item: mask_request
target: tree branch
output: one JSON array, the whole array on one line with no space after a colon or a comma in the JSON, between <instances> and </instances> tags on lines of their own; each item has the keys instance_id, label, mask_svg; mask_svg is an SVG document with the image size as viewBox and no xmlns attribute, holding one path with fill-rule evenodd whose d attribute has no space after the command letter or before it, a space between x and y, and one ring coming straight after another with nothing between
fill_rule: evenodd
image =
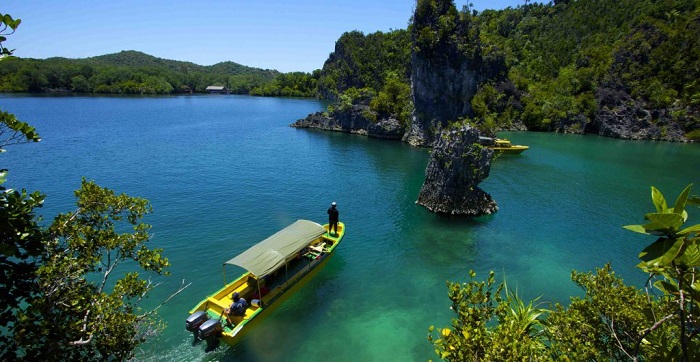
<instances>
[{"instance_id":1,"label":"tree branch","mask_svg":"<svg viewBox=\"0 0 700 362\"><path fill-rule=\"evenodd\" d=\"M154 309L148 312L137 317L138 320L142 320L147 317L154 313L159 309L165 304L178 294L185 290L185 289L191 285L191 282L186 285L185 286L185 281L183 278L181 285L178 289L177 291L172 294L164 301Z\"/></svg>"},{"instance_id":2,"label":"tree branch","mask_svg":"<svg viewBox=\"0 0 700 362\"><path fill-rule=\"evenodd\" d=\"M631 360L636 362L637 358L628 353L619 339L615 331L614 323L614 318L610 318L610 325L606 324L610 330L611 335L613 336L617 344L619 349Z\"/></svg>"},{"instance_id":3,"label":"tree branch","mask_svg":"<svg viewBox=\"0 0 700 362\"><path fill-rule=\"evenodd\" d=\"M671 314L666 316L660 320L650 327L644 330L639 337L636 344L634 354L637 355L642 341L647 335L653 331L658 328L666 321L671 318L675 316L675 314Z\"/></svg>"}]
</instances>

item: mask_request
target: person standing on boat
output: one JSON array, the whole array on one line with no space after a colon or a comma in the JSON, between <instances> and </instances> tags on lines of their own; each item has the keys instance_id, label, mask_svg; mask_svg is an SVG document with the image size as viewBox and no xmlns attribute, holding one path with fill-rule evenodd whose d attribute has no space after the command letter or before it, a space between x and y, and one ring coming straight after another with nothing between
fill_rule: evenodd
<instances>
[{"instance_id":1,"label":"person standing on boat","mask_svg":"<svg viewBox=\"0 0 700 362\"><path fill-rule=\"evenodd\" d=\"M332 202L330 207L327 211L327 212L329 216L329 227L328 231L330 235L331 230L334 230L334 235L337 235L337 226L339 219L339 212L337 208L335 207L337 206L336 202Z\"/></svg>"}]
</instances>

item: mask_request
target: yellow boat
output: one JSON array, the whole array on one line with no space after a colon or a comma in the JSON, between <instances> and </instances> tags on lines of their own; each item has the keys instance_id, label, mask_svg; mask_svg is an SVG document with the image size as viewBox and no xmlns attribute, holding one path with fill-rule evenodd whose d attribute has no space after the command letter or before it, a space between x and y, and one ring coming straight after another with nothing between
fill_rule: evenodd
<instances>
[{"instance_id":1,"label":"yellow boat","mask_svg":"<svg viewBox=\"0 0 700 362\"><path fill-rule=\"evenodd\" d=\"M519 154L528 149L529 149L529 146L519 145L513 145L509 140L505 139L494 138L484 137L480 137L480 144L484 146L488 147L499 153L512 154Z\"/></svg>"},{"instance_id":2,"label":"yellow boat","mask_svg":"<svg viewBox=\"0 0 700 362\"><path fill-rule=\"evenodd\" d=\"M337 233L329 233L328 224L323 226L309 220L299 220L224 263L224 286L204 299L189 311L190 315L186 321L186 329L194 334L196 339L207 341L207 351L216 348L220 339L231 346L238 342L243 334L259 321L263 312L280 304L321 269L334 253L345 233L345 226L343 222L338 223ZM231 315L232 324L228 324L223 311L231 305L233 292L237 293L249 303L244 315L238 316ZM236 265L246 270L242 275L230 283L226 283L226 265Z\"/></svg>"}]
</instances>

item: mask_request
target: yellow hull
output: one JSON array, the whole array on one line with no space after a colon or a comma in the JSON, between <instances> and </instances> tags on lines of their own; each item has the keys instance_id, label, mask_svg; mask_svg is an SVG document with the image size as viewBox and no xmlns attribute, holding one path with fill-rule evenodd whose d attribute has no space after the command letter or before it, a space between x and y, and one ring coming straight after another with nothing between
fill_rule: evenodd
<instances>
[{"instance_id":1,"label":"yellow hull","mask_svg":"<svg viewBox=\"0 0 700 362\"><path fill-rule=\"evenodd\" d=\"M508 147L489 147L491 148L495 151L500 153L511 154L519 154L528 149L529 149L529 146L515 145Z\"/></svg>"},{"instance_id":2,"label":"yellow hull","mask_svg":"<svg viewBox=\"0 0 700 362\"><path fill-rule=\"evenodd\" d=\"M269 287L267 293L263 292L259 305L250 304L243 316L231 316L232 325L227 325L227 321L222 312L232 304L231 296L236 291L249 302L253 298L249 297L255 294L258 287L258 282L251 273L247 271L235 280L201 301L196 307L189 311L190 315L199 311L205 311L210 318L217 319L222 322L223 330L218 338L231 346L236 344L246 332L256 325L263 317L262 312L274 309L302 287L320 271L334 253L345 233L345 223L338 222L338 235L326 233L310 243L309 252L298 256L296 264L300 263L284 281L272 281L268 279L260 283L269 283L265 287ZM313 249L323 243L329 246ZM269 279L278 279L283 276L279 275ZM329 225L327 224L323 227L328 230Z\"/></svg>"},{"instance_id":3,"label":"yellow hull","mask_svg":"<svg viewBox=\"0 0 700 362\"><path fill-rule=\"evenodd\" d=\"M528 146L520 145L513 145L509 140L505 139L499 139L497 138L492 141L494 142L486 147L488 147L499 153L510 154L519 154L528 149Z\"/></svg>"}]
</instances>

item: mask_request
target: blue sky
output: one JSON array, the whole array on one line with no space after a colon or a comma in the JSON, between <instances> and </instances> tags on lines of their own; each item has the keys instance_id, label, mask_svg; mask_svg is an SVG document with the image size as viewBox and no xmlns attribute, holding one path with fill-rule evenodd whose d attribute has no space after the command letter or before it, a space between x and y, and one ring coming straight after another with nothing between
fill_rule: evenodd
<instances>
[{"instance_id":1,"label":"blue sky","mask_svg":"<svg viewBox=\"0 0 700 362\"><path fill-rule=\"evenodd\" d=\"M334 48L335 41L346 31L357 30L367 33L406 28L415 4L414 0L342 0L322 1L300 0L249 1L229 0L110 0L105 1L85 0L5 0L0 7L0 12L23 20L15 35L11 35L5 43L8 48L15 49L15 56L30 58L45 58L58 56L72 58L82 58L118 52L124 50L138 50L161 58L188 61L203 65L210 65L224 61L231 61L249 66L278 70L283 72L298 71L308 72L320 68ZM522 5L524 0L472 0L475 10L498 9ZM459 10L468 2L455 1Z\"/></svg>"}]
</instances>

